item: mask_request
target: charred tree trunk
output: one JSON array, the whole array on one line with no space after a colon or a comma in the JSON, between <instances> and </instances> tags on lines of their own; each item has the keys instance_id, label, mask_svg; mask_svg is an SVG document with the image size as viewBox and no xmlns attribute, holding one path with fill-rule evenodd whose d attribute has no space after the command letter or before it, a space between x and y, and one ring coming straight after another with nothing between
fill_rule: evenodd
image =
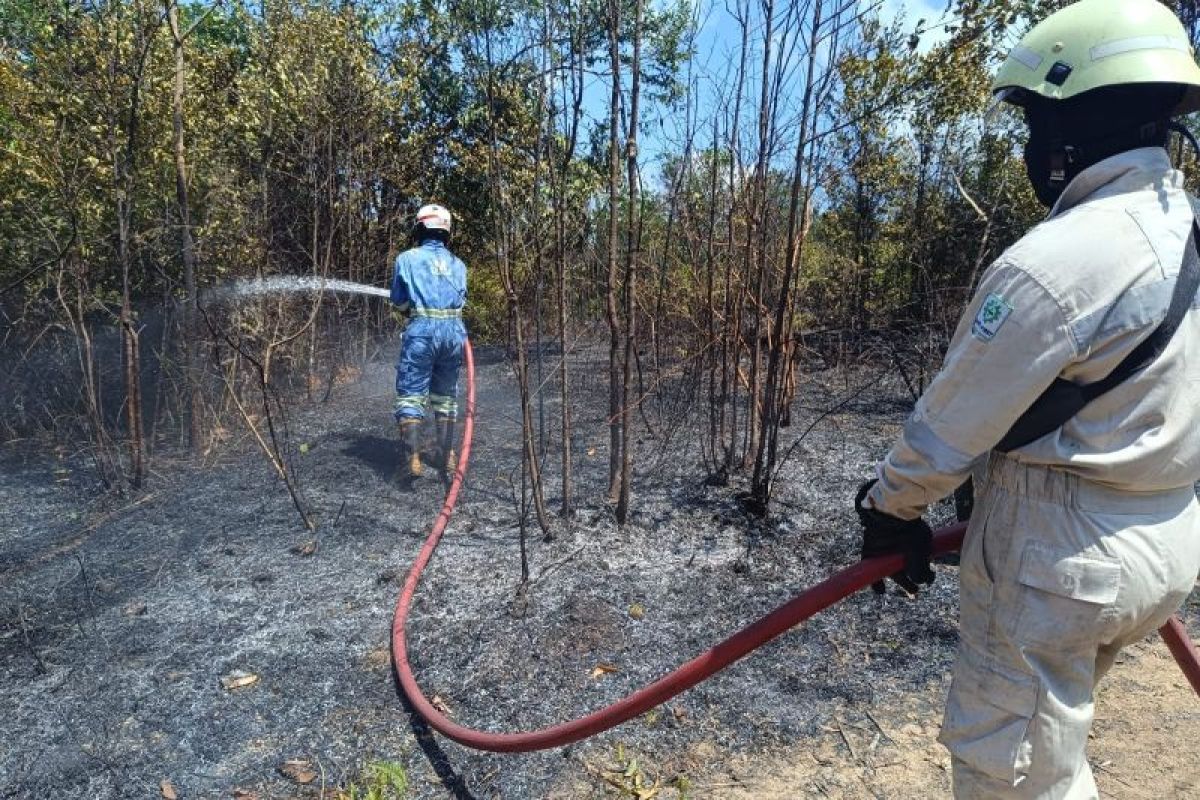
<instances>
[{"instance_id":1,"label":"charred tree trunk","mask_svg":"<svg viewBox=\"0 0 1200 800\"><path fill-rule=\"evenodd\" d=\"M608 0L608 30L611 72L611 87L609 123L609 163L608 242L605 308L609 332L609 479L608 495L611 502L619 501L622 462L621 447L622 441L621 376L620 352L621 336L617 299L618 291L617 262L620 171L619 139L620 75L620 0Z\"/></svg>"},{"instance_id":2,"label":"charred tree trunk","mask_svg":"<svg viewBox=\"0 0 1200 800\"><path fill-rule=\"evenodd\" d=\"M122 342L122 366L126 397L125 408L129 456L129 483L135 489L141 488L145 473L145 449L141 391L141 369L138 330L132 307L133 228L135 224L135 200L139 125L141 120L141 97L146 63L153 40L153 30L143 26L139 7L135 10L134 29L135 55L127 66L129 85L128 105L118 126L124 141L118 145L114 134L113 159L117 252L122 288L119 320ZM114 41L110 68L115 82L121 70L119 45Z\"/></svg>"},{"instance_id":3,"label":"charred tree trunk","mask_svg":"<svg viewBox=\"0 0 1200 800\"><path fill-rule=\"evenodd\" d=\"M748 6L739 0L736 13L741 32L736 87L729 129L729 165L728 182L730 195L726 221L726 264L724 286L724 309L721 342L721 378L718 402L720 413L719 435L722 452L721 461L711 482L725 484L734 462L738 432L738 413L737 406L740 351L740 317L742 276L735 281L735 243L737 232L737 213L740 203L740 121L749 49L749 33Z\"/></svg>"},{"instance_id":4,"label":"charred tree trunk","mask_svg":"<svg viewBox=\"0 0 1200 800\"><path fill-rule=\"evenodd\" d=\"M616 512L617 523L623 525L627 520L630 502L633 442L631 438L631 402L632 398L631 373L637 329L637 307L636 282L640 244L640 222L637 137L640 71L640 55L643 9L642 0L634 0L634 31L632 45L630 100L626 144L626 162L628 187L625 277L624 281L625 303L625 339L621 410L621 440L622 461L619 497Z\"/></svg>"},{"instance_id":5,"label":"charred tree trunk","mask_svg":"<svg viewBox=\"0 0 1200 800\"><path fill-rule=\"evenodd\" d=\"M570 114L565 146L558 162L558 173L554 194L555 210L555 244L557 263L557 311L561 351L559 364L561 433L561 516L569 517L573 514L572 479L572 428L569 379L567 360L568 352L568 268L565 219L570 166L574 159L582 110L584 80L582 59L576 55L580 49L580 24L573 16L569 23L572 58L567 70L570 77Z\"/></svg>"},{"instance_id":6,"label":"charred tree trunk","mask_svg":"<svg viewBox=\"0 0 1200 800\"><path fill-rule=\"evenodd\" d=\"M814 0L808 45L807 64L800 120L800 127L795 154L789 201L787 248L785 252L785 266L776 302L772 326L775 333L769 351L764 394L762 436L756 452L749 502L750 510L765 515L769 501L777 452L782 406L787 396L787 376L782 373L790 368L790 321L792 313L792 285L807 232L805 224L810 193L808 182L811 169L806 169L806 154L811 146L809 132L813 114L814 96L817 88L816 63L824 0ZM830 50L836 53L836 38Z\"/></svg>"},{"instance_id":7,"label":"charred tree trunk","mask_svg":"<svg viewBox=\"0 0 1200 800\"><path fill-rule=\"evenodd\" d=\"M535 512L539 526L547 538L552 534L545 508L540 459L535 437L524 326L511 259L510 214L506 213L507 202L499 153L499 141L495 116L496 94L494 82L495 64L493 59L490 29L484 28L484 45L487 70L486 85L488 113L489 151L489 169L493 194L493 212L496 228L496 240L499 245L498 263L501 280L506 296L516 353L516 367L522 418L523 458L526 462Z\"/></svg>"},{"instance_id":8,"label":"charred tree trunk","mask_svg":"<svg viewBox=\"0 0 1200 800\"><path fill-rule=\"evenodd\" d=\"M200 396L200 370L198 362L197 289L195 248L192 233L188 189L183 107L185 94L186 68L184 41L204 17L192 24L186 32L180 30L178 4L175 0L167 0L167 18L172 37L174 57L174 76L172 102L173 134L176 198L180 230L180 247L185 295L181 331L183 362L185 378L185 397L182 406L185 415L188 447L194 452L200 448L202 437L202 404Z\"/></svg>"}]
</instances>

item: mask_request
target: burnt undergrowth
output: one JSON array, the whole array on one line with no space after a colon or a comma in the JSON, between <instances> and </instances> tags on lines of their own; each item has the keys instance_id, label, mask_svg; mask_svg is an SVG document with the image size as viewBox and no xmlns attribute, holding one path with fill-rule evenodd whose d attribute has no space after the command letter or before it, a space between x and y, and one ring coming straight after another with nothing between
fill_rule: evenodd
<instances>
[{"instance_id":1,"label":"burnt undergrowth","mask_svg":"<svg viewBox=\"0 0 1200 800\"><path fill-rule=\"evenodd\" d=\"M313 533L300 526L282 484L252 445L228 448L204 466L160 461L144 493L132 500L96 494L78 454L65 450L6 454L0 493L6 512L0 524L0 697L7 712L0 720L0 797L152 797L167 778L183 797L229 797L236 787L267 797L320 797L374 760L405 764L413 797L512 798L604 796L603 768L636 752L678 777L701 767L694 752L753 752L808 736L846 708L878 709L899 693L944 684L956 639L956 569L939 564L937 584L919 599L862 592L653 712L573 747L523 756L472 752L431 733L399 698L388 650L393 603L440 500L441 483L430 477L405 490L395 479L400 460L388 421L392 370L380 361L322 403L293 403L288 411L298 477L317 525ZM529 541L530 580L522 585L517 541L521 443L516 386L501 352L480 351L478 418L470 472L454 521L418 592L409 635L413 664L424 691L461 723L498 732L550 725L613 701L665 672L854 559L858 541L849 502L909 410L903 380L838 369L805 376L789 436L807 432L782 468L769 516L748 515L736 498L745 480L736 474L727 486L706 486L698 422L638 426L635 494L629 524L619 529L604 496L607 462L602 395L586 386L590 355L576 353L576 514L556 523L553 539ZM319 777L303 786L280 775L278 765L292 757L310 761ZM229 690L220 679L240 671L258 679ZM546 423L553 435L553 400L547 396Z\"/></svg>"}]
</instances>

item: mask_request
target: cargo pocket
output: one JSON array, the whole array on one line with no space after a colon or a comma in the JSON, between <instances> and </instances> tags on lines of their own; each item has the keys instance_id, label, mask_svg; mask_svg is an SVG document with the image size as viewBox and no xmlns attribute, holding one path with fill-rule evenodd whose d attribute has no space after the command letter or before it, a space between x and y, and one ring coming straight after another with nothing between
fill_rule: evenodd
<instances>
[{"instance_id":1,"label":"cargo pocket","mask_svg":"<svg viewBox=\"0 0 1200 800\"><path fill-rule=\"evenodd\" d=\"M961 652L954 666L952 683L947 702L945 720L939 740L953 755L973 770L1013 786L1028 773L1032 754L1029 732L1038 702L1040 684L1033 675L1013 675L973 664L969 656Z\"/></svg>"},{"instance_id":2,"label":"cargo pocket","mask_svg":"<svg viewBox=\"0 0 1200 800\"><path fill-rule=\"evenodd\" d=\"M1024 549L1017 577L1018 585L1009 633L1018 644L1067 650L1096 644L1118 596L1122 573L1121 561L1117 558L1096 553L1079 554L1061 551L1039 542L1029 542Z\"/></svg>"}]
</instances>

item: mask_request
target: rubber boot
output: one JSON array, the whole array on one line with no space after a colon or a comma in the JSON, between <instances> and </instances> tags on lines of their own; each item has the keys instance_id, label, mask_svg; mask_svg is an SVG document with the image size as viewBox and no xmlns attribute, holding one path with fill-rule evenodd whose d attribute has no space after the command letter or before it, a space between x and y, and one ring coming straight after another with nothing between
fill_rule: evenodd
<instances>
[{"instance_id":1,"label":"rubber boot","mask_svg":"<svg viewBox=\"0 0 1200 800\"><path fill-rule=\"evenodd\" d=\"M422 420L418 418L407 417L399 420L398 424L408 469L408 475L412 478L418 478L422 475L423 467L420 456L419 441L419 433Z\"/></svg>"},{"instance_id":2,"label":"rubber boot","mask_svg":"<svg viewBox=\"0 0 1200 800\"><path fill-rule=\"evenodd\" d=\"M447 473L454 473L457 468L457 456L454 448L455 428L455 417L438 417L437 422L440 463L443 470Z\"/></svg>"}]
</instances>

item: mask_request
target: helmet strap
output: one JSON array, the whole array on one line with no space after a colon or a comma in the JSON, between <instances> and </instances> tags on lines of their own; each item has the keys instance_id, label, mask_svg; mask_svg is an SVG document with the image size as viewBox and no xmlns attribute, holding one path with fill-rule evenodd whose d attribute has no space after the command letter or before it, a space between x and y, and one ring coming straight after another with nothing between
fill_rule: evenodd
<instances>
[{"instance_id":1,"label":"helmet strap","mask_svg":"<svg viewBox=\"0 0 1200 800\"><path fill-rule=\"evenodd\" d=\"M1172 120L1167 125L1168 131L1176 133L1189 143L1197 159L1200 159L1200 144L1192 133L1187 127L1176 121Z\"/></svg>"},{"instance_id":2,"label":"helmet strap","mask_svg":"<svg viewBox=\"0 0 1200 800\"><path fill-rule=\"evenodd\" d=\"M1071 166L1076 162L1077 151L1075 147L1057 141L1050 149L1048 154L1049 166L1048 180L1051 185L1057 187L1060 192L1066 185Z\"/></svg>"}]
</instances>

